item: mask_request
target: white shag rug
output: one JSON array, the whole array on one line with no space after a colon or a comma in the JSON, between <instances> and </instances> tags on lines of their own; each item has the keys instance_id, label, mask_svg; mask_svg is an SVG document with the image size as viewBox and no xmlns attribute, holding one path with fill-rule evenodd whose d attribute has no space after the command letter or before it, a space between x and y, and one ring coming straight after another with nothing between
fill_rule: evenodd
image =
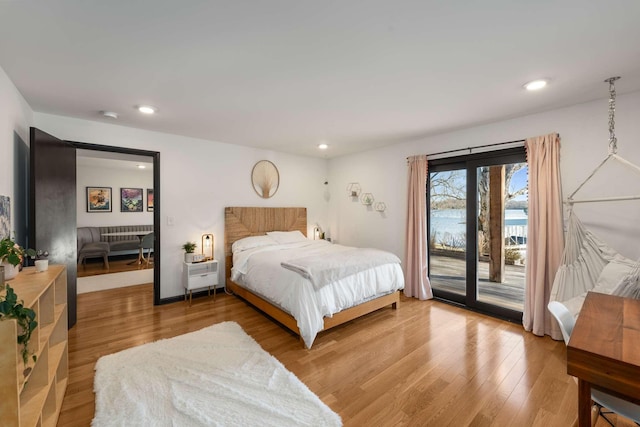
<instances>
[{"instance_id":1,"label":"white shag rug","mask_svg":"<svg viewBox=\"0 0 640 427\"><path fill-rule=\"evenodd\" d=\"M94 385L96 396L96 408L92 427L115 426L342 426L341 419L299 380L276 359L265 351L234 322L225 322L184 335L147 344L102 357L97 361Z\"/></svg>"}]
</instances>

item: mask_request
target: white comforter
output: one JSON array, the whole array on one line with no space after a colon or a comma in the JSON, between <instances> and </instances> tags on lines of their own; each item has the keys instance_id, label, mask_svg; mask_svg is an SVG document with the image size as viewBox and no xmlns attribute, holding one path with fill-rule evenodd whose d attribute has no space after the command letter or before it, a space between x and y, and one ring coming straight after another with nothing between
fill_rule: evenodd
<instances>
[{"instance_id":1,"label":"white comforter","mask_svg":"<svg viewBox=\"0 0 640 427\"><path fill-rule=\"evenodd\" d=\"M313 255L321 256L334 252L342 252L346 253L354 249L324 241L309 241L303 242L265 246L234 253L231 280L261 296L292 315L297 321L300 332L306 346L310 348L318 332L323 329L323 318L378 296L404 288L404 278L399 263L385 264L345 277L316 290L310 281L293 271L283 268L280 263Z\"/></svg>"}]
</instances>

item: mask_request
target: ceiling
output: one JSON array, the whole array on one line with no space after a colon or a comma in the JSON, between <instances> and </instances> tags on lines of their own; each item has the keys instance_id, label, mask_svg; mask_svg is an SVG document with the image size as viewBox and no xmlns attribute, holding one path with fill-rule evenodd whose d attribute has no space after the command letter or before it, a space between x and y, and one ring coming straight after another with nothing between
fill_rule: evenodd
<instances>
[{"instance_id":1,"label":"ceiling","mask_svg":"<svg viewBox=\"0 0 640 427\"><path fill-rule=\"evenodd\" d=\"M76 162L77 166L97 167L115 169L119 169L133 171L139 171L143 168L148 173L153 171L153 158L149 156L143 156L107 151L101 151L85 149L76 149Z\"/></svg>"},{"instance_id":2,"label":"ceiling","mask_svg":"<svg viewBox=\"0 0 640 427\"><path fill-rule=\"evenodd\" d=\"M35 111L303 155L329 158L444 132L609 97L604 79L618 74L623 78L615 85L619 94L640 90L640 2L636 0L539 0L454 1L352 0L183 0L92 1L82 0L4 0L0 2L0 65ZM552 79L543 91L527 92L521 88L526 81L542 77ZM133 108L143 103L158 107L157 115L144 116ZM100 111L118 112L119 119L102 117ZM321 141L330 145L324 153L316 148ZM606 126L606 103L603 103L603 126Z\"/></svg>"}]
</instances>

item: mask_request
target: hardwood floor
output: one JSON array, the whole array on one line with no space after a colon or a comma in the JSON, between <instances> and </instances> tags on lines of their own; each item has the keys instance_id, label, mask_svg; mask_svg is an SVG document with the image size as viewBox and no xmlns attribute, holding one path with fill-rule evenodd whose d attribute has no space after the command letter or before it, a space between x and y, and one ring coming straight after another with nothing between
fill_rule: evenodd
<instances>
[{"instance_id":1,"label":"hardwood floor","mask_svg":"<svg viewBox=\"0 0 640 427\"><path fill-rule=\"evenodd\" d=\"M86 260L85 264L78 264L77 269L77 273L78 277L86 277L90 276L138 270L149 268L153 268L153 263L151 262L148 266L145 262L139 265L136 263L131 265L131 262L137 260L137 255L133 255L131 256L122 256L110 259L109 262L109 270L105 267L102 259L92 259ZM151 258L153 261L153 256Z\"/></svg>"},{"instance_id":2,"label":"hardwood floor","mask_svg":"<svg viewBox=\"0 0 640 427\"><path fill-rule=\"evenodd\" d=\"M521 326L481 315L439 302L402 298L399 310L383 309L319 335L311 350L304 349L300 341L288 331L236 297L218 293L214 303L213 297L194 299L192 307L182 302L159 306L152 306L152 284L78 295L78 322L69 332L69 357L70 377L58 426L89 426L94 413L93 379L95 363L99 357L131 347L197 330L222 321L235 321L267 351L278 359L340 416L346 426L569 426L577 419L577 387L573 379L566 375L566 351L563 343L525 333ZM630 427L635 424L623 420L616 423L620 427ZM606 422L599 418L598 427L607 427Z\"/></svg>"}]
</instances>

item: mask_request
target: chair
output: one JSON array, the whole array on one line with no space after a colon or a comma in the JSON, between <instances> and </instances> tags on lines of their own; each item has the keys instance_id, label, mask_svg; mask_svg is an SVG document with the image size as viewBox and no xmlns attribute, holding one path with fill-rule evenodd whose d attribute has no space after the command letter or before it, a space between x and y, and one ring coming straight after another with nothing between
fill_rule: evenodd
<instances>
[{"instance_id":1,"label":"chair","mask_svg":"<svg viewBox=\"0 0 640 427\"><path fill-rule=\"evenodd\" d=\"M98 257L103 258L104 265L107 270L109 269L108 257L110 252L109 243L100 241L100 233L96 227L79 227L77 230L77 243L78 257L77 262L82 265L86 265L86 258L91 258Z\"/></svg>"},{"instance_id":2,"label":"chair","mask_svg":"<svg viewBox=\"0 0 640 427\"><path fill-rule=\"evenodd\" d=\"M152 232L147 234L141 239L140 244L140 249L143 259L145 259L146 264L147 268L149 266L151 253L154 248L154 233ZM146 260L144 257L144 250L148 248L148 252Z\"/></svg>"},{"instance_id":3,"label":"chair","mask_svg":"<svg viewBox=\"0 0 640 427\"><path fill-rule=\"evenodd\" d=\"M602 412L603 407L632 420L637 424L640 423L640 406L598 390L591 389L591 397L594 402L594 406L592 410L592 427L596 424L598 416L602 416L611 426L615 425L604 415L608 412ZM573 316L563 304L557 301L553 301L548 304L548 309L558 323L562 333L565 344L568 344L571 334L575 325L575 320Z\"/></svg>"}]
</instances>

